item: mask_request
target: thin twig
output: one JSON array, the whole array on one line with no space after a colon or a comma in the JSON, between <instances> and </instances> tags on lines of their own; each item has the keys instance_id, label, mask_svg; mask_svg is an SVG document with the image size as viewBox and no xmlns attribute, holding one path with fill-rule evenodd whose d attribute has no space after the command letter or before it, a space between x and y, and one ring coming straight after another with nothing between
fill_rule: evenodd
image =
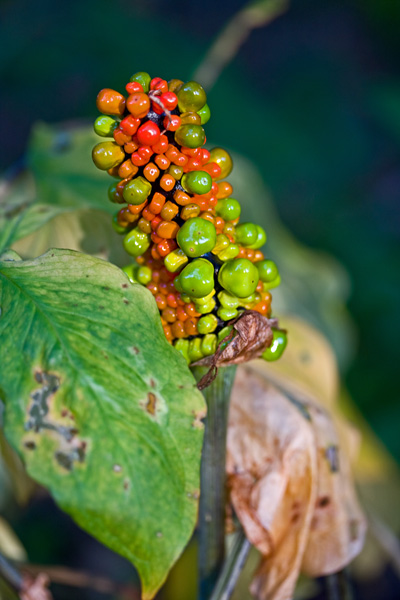
<instances>
[{"instance_id":1,"label":"thin twig","mask_svg":"<svg viewBox=\"0 0 400 600\"><path fill-rule=\"evenodd\" d=\"M252 2L235 14L218 36L208 51L203 60L194 73L193 77L196 81L200 81L205 88L209 92L217 80L223 70L235 56L238 52L240 48L247 39L253 29L265 26L285 12L288 8L289 0L261 0L257 2Z\"/></svg>"},{"instance_id":2,"label":"thin twig","mask_svg":"<svg viewBox=\"0 0 400 600\"><path fill-rule=\"evenodd\" d=\"M243 531L240 531L237 535L232 549L224 563L222 570L212 594L210 600L229 600L234 590L240 575L244 567L251 548L251 544L247 539Z\"/></svg>"},{"instance_id":3,"label":"thin twig","mask_svg":"<svg viewBox=\"0 0 400 600\"><path fill-rule=\"evenodd\" d=\"M127 585L116 582L108 578L81 571L59 566L49 566L29 564L24 564L20 566L28 573L32 575L36 575L40 572L46 574L52 582L61 585L72 587L85 588L93 590L103 594L118 594L124 597L133 600L139 599L140 595L137 589L132 586Z\"/></svg>"}]
</instances>

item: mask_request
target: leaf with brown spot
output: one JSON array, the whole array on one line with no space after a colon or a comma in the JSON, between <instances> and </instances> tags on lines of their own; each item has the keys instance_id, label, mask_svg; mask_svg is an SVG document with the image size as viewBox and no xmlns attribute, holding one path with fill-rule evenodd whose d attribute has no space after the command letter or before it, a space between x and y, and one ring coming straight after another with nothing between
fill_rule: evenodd
<instances>
[{"instance_id":1,"label":"leaf with brown spot","mask_svg":"<svg viewBox=\"0 0 400 600\"><path fill-rule=\"evenodd\" d=\"M142 580L143 598L147 600L153 597L191 536L196 523L198 502L187 495L198 488L203 430L192 427L194 416L204 411L205 402L183 357L166 341L156 304L150 292L141 286L130 282L120 269L102 260L68 250L54 250L34 260L0 260L0 393L5 405L4 426L7 439L23 458L29 474L49 489L56 501L85 529L102 542L129 559L136 567ZM164 537L156 536L161 529Z\"/></svg>"}]
</instances>

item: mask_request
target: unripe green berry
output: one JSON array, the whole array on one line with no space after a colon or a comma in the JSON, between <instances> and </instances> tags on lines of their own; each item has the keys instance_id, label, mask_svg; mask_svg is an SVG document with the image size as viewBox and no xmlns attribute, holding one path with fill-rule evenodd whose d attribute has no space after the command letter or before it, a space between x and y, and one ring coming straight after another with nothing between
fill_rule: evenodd
<instances>
[{"instance_id":1,"label":"unripe green berry","mask_svg":"<svg viewBox=\"0 0 400 600\"><path fill-rule=\"evenodd\" d=\"M231 294L240 298L245 298L254 292L257 286L259 279L258 271L255 265L250 260L241 258L239 259L234 259L224 263L220 269L218 278L220 285Z\"/></svg>"},{"instance_id":2,"label":"unripe green berry","mask_svg":"<svg viewBox=\"0 0 400 600\"><path fill-rule=\"evenodd\" d=\"M94 130L96 134L102 137L113 137L113 132L118 125L118 123L113 117L105 115L101 115L95 120L94 125Z\"/></svg>"},{"instance_id":3,"label":"unripe green berry","mask_svg":"<svg viewBox=\"0 0 400 600\"><path fill-rule=\"evenodd\" d=\"M220 319L224 321L228 321L232 319L237 317L239 311L235 308L225 308L221 306L218 310L217 314Z\"/></svg>"},{"instance_id":4,"label":"unripe green berry","mask_svg":"<svg viewBox=\"0 0 400 600\"><path fill-rule=\"evenodd\" d=\"M212 314L208 314L201 317L198 321L197 326L199 334L203 335L208 333L212 333L217 328L218 324L218 320L216 316Z\"/></svg>"},{"instance_id":5,"label":"unripe green berry","mask_svg":"<svg viewBox=\"0 0 400 600\"><path fill-rule=\"evenodd\" d=\"M194 81L189 81L181 86L177 92L178 102L179 111L182 113L187 112L194 112L198 111L203 108L206 103L207 99L206 94L202 86L198 83Z\"/></svg>"},{"instance_id":6,"label":"unripe green berry","mask_svg":"<svg viewBox=\"0 0 400 600\"><path fill-rule=\"evenodd\" d=\"M203 352L201 348L201 338L197 337L189 341L189 348L188 353L190 361L191 362L195 362L202 359L204 356Z\"/></svg>"},{"instance_id":7,"label":"unripe green berry","mask_svg":"<svg viewBox=\"0 0 400 600\"><path fill-rule=\"evenodd\" d=\"M96 167L102 170L107 170L112 168L120 164L125 158L125 154L122 148L116 143L111 141L103 142L96 145L93 149L92 154L92 158L94 163Z\"/></svg>"},{"instance_id":8,"label":"unripe green berry","mask_svg":"<svg viewBox=\"0 0 400 600\"><path fill-rule=\"evenodd\" d=\"M227 261L234 258L238 255L240 251L240 246L239 248L238 244L231 243L227 248L218 253L218 258L222 261Z\"/></svg>"},{"instance_id":9,"label":"unripe green berry","mask_svg":"<svg viewBox=\"0 0 400 600\"><path fill-rule=\"evenodd\" d=\"M205 133L203 128L201 125L193 124L184 124L179 127L176 131L174 136L175 140L179 145L194 149L199 147L203 145L205 141Z\"/></svg>"},{"instance_id":10,"label":"unripe green berry","mask_svg":"<svg viewBox=\"0 0 400 600\"><path fill-rule=\"evenodd\" d=\"M226 221L232 221L240 217L241 211L241 207L240 203L236 200L232 198L222 199L218 200L216 208L216 214L221 217Z\"/></svg>"},{"instance_id":11,"label":"unripe green berry","mask_svg":"<svg viewBox=\"0 0 400 600\"><path fill-rule=\"evenodd\" d=\"M279 273L278 269L275 263L271 260L263 260L256 263L257 268L259 272L259 276L261 280L266 283L271 282L278 277Z\"/></svg>"},{"instance_id":12,"label":"unripe green berry","mask_svg":"<svg viewBox=\"0 0 400 600\"><path fill-rule=\"evenodd\" d=\"M214 267L208 260L201 258L192 261L182 270L179 276L179 285L182 290L182 292L193 298L201 298L211 293L214 288Z\"/></svg>"},{"instance_id":13,"label":"unripe green berry","mask_svg":"<svg viewBox=\"0 0 400 600\"><path fill-rule=\"evenodd\" d=\"M216 302L214 298L212 298L203 304L199 304L197 303L197 299L195 299L195 305L196 311L200 313L201 314L207 314L212 312L216 306Z\"/></svg>"},{"instance_id":14,"label":"unripe green berry","mask_svg":"<svg viewBox=\"0 0 400 600\"><path fill-rule=\"evenodd\" d=\"M226 292L222 291L218 293L218 299L221 305L225 308L237 308L240 304L240 300L236 297L226 293Z\"/></svg>"},{"instance_id":15,"label":"unripe green berry","mask_svg":"<svg viewBox=\"0 0 400 600\"><path fill-rule=\"evenodd\" d=\"M131 82L137 82L141 84L144 92L146 93L148 92L150 87L151 77L148 73L144 72L138 72L131 76L130 81Z\"/></svg>"},{"instance_id":16,"label":"unripe green berry","mask_svg":"<svg viewBox=\"0 0 400 600\"><path fill-rule=\"evenodd\" d=\"M209 356L215 353L215 352L217 348L217 336L214 334L210 333L205 335L204 336L202 340L201 347L204 356Z\"/></svg>"},{"instance_id":17,"label":"unripe green berry","mask_svg":"<svg viewBox=\"0 0 400 600\"><path fill-rule=\"evenodd\" d=\"M125 250L131 255L136 257L142 254L149 248L151 240L150 235L143 232L137 228L133 228L125 237L123 243Z\"/></svg>"},{"instance_id":18,"label":"unripe green berry","mask_svg":"<svg viewBox=\"0 0 400 600\"><path fill-rule=\"evenodd\" d=\"M147 285L152 279L152 271L149 267L142 265L137 270L136 275L137 281L143 285Z\"/></svg>"},{"instance_id":19,"label":"unripe green berry","mask_svg":"<svg viewBox=\"0 0 400 600\"><path fill-rule=\"evenodd\" d=\"M174 346L177 351L180 352L187 362L189 364L190 364L189 351L189 341L185 339L179 339L174 342Z\"/></svg>"},{"instance_id":20,"label":"unripe green berry","mask_svg":"<svg viewBox=\"0 0 400 600\"><path fill-rule=\"evenodd\" d=\"M263 358L268 361L274 361L280 358L284 351L286 347L287 343L287 336L285 332L274 328L272 328L273 334L273 339L270 347L263 352L262 357Z\"/></svg>"},{"instance_id":21,"label":"unripe green berry","mask_svg":"<svg viewBox=\"0 0 400 600\"><path fill-rule=\"evenodd\" d=\"M181 183L186 192L193 194L199 195L206 194L211 190L212 184L212 179L210 175L205 171L191 171L185 174L182 178Z\"/></svg>"},{"instance_id":22,"label":"unripe green berry","mask_svg":"<svg viewBox=\"0 0 400 600\"><path fill-rule=\"evenodd\" d=\"M136 264L131 264L123 267L122 269L132 283L138 283L138 281L136 277L136 274L138 269L138 265Z\"/></svg>"},{"instance_id":23,"label":"unripe green berry","mask_svg":"<svg viewBox=\"0 0 400 600\"><path fill-rule=\"evenodd\" d=\"M139 205L143 203L147 198L151 192L152 188L151 184L143 177L139 176L129 181L125 186L123 192L123 196L126 202L130 204Z\"/></svg>"},{"instance_id":24,"label":"unripe green berry","mask_svg":"<svg viewBox=\"0 0 400 600\"><path fill-rule=\"evenodd\" d=\"M209 120L211 116L210 109L207 103L201 109L197 111L197 112L201 119L201 125L202 125L206 124Z\"/></svg>"},{"instance_id":25,"label":"unripe green berry","mask_svg":"<svg viewBox=\"0 0 400 600\"><path fill-rule=\"evenodd\" d=\"M254 243L249 246L248 247L248 248L253 249L258 249L262 247L266 242L267 238L265 230L260 226L256 224L257 232L257 239Z\"/></svg>"},{"instance_id":26,"label":"unripe green berry","mask_svg":"<svg viewBox=\"0 0 400 600\"><path fill-rule=\"evenodd\" d=\"M192 258L201 256L211 251L215 246L217 236L215 226L208 221L199 217L194 217L186 221L179 230L177 236L177 243L187 256Z\"/></svg>"},{"instance_id":27,"label":"unripe green berry","mask_svg":"<svg viewBox=\"0 0 400 600\"><path fill-rule=\"evenodd\" d=\"M256 242L258 237L258 233L256 224L250 223L242 223L236 226L236 240L242 245L246 247L250 246Z\"/></svg>"}]
</instances>

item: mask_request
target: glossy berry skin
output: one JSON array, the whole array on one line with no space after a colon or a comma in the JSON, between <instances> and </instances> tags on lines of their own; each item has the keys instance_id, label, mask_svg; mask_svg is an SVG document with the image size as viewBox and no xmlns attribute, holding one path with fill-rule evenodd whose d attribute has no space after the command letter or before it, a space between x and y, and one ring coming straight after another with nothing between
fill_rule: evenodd
<instances>
[{"instance_id":1,"label":"glossy berry skin","mask_svg":"<svg viewBox=\"0 0 400 600\"><path fill-rule=\"evenodd\" d=\"M180 145L189 148L197 148L203 145L205 141L205 134L204 130L201 125L191 124L187 124L179 126L175 133L175 141Z\"/></svg>"},{"instance_id":2,"label":"glossy berry skin","mask_svg":"<svg viewBox=\"0 0 400 600\"><path fill-rule=\"evenodd\" d=\"M262 358L268 361L274 361L280 358L284 351L286 347L287 343L287 336L285 332L274 328L272 328L273 334L273 338L271 346L264 351L262 355Z\"/></svg>"},{"instance_id":3,"label":"glossy berry skin","mask_svg":"<svg viewBox=\"0 0 400 600\"><path fill-rule=\"evenodd\" d=\"M230 155L227 151L222 148L217 147L210 150L210 155L209 162L213 162L217 163L220 167L221 171L220 175L216 178L217 180L224 179L231 173L233 167L233 163L232 159Z\"/></svg>"},{"instance_id":4,"label":"glossy berry skin","mask_svg":"<svg viewBox=\"0 0 400 600\"><path fill-rule=\"evenodd\" d=\"M151 146L159 141L160 137L160 130L156 123L153 123L152 121L148 121L140 126L138 130L136 135L139 143L146 146Z\"/></svg>"},{"instance_id":5,"label":"glossy berry skin","mask_svg":"<svg viewBox=\"0 0 400 600\"><path fill-rule=\"evenodd\" d=\"M125 237L123 242L124 248L128 254L136 257L142 254L149 248L150 244L150 236L144 233L136 227L130 231Z\"/></svg>"},{"instance_id":6,"label":"glossy berry skin","mask_svg":"<svg viewBox=\"0 0 400 600\"><path fill-rule=\"evenodd\" d=\"M207 194L211 190L212 186L212 178L207 172L203 171L191 171L183 176L181 182L182 186L188 193L200 195Z\"/></svg>"},{"instance_id":7,"label":"glossy berry skin","mask_svg":"<svg viewBox=\"0 0 400 600\"><path fill-rule=\"evenodd\" d=\"M263 260L256 263L257 268L259 272L259 276L261 280L266 283L275 280L279 276L279 272L277 267L275 263L271 260Z\"/></svg>"},{"instance_id":8,"label":"glossy berry skin","mask_svg":"<svg viewBox=\"0 0 400 600\"><path fill-rule=\"evenodd\" d=\"M196 112L202 108L206 103L207 99L206 94L202 86L198 83L194 81L189 81L181 86L177 94L178 100L178 104L180 112Z\"/></svg>"},{"instance_id":9,"label":"glossy berry skin","mask_svg":"<svg viewBox=\"0 0 400 600\"><path fill-rule=\"evenodd\" d=\"M190 262L181 272L179 276L179 285L183 293L184 293L193 298L201 298L211 293L214 288L214 267L207 259L199 258Z\"/></svg>"},{"instance_id":10,"label":"glossy berry skin","mask_svg":"<svg viewBox=\"0 0 400 600\"><path fill-rule=\"evenodd\" d=\"M257 249L262 247L266 242L267 238L265 230L260 226L256 224L257 232L257 238L255 242L249 246L248 247L248 248L253 249Z\"/></svg>"},{"instance_id":11,"label":"glossy berry skin","mask_svg":"<svg viewBox=\"0 0 400 600\"><path fill-rule=\"evenodd\" d=\"M195 217L187 220L180 229L177 235L177 241L179 246L188 257L193 258L202 256L213 249L216 243L216 230L214 225L208 221L199 217Z\"/></svg>"},{"instance_id":12,"label":"glossy berry skin","mask_svg":"<svg viewBox=\"0 0 400 600\"><path fill-rule=\"evenodd\" d=\"M118 92L109 88L105 88L98 93L96 101L96 104L98 111L106 115L120 116L124 113L125 107L125 97Z\"/></svg>"},{"instance_id":13,"label":"glossy berry skin","mask_svg":"<svg viewBox=\"0 0 400 600\"><path fill-rule=\"evenodd\" d=\"M220 269L218 279L222 287L231 294L240 298L245 298L251 295L256 289L259 279L257 267L248 259L233 259L224 263Z\"/></svg>"},{"instance_id":14,"label":"glossy berry skin","mask_svg":"<svg viewBox=\"0 0 400 600\"><path fill-rule=\"evenodd\" d=\"M246 247L250 246L256 242L258 238L258 233L257 226L252 223L243 223L236 226L236 241Z\"/></svg>"},{"instance_id":15,"label":"glossy berry skin","mask_svg":"<svg viewBox=\"0 0 400 600\"><path fill-rule=\"evenodd\" d=\"M226 221L231 221L235 220L239 218L241 213L241 207L240 203L236 200L232 198L226 198L218 200L216 208L216 214L222 217Z\"/></svg>"},{"instance_id":16,"label":"glossy berry skin","mask_svg":"<svg viewBox=\"0 0 400 600\"><path fill-rule=\"evenodd\" d=\"M95 163L96 167L102 170L106 170L110 169L119 164L124 160L125 156L124 152L119 145L114 142L108 141L97 144L93 149L92 154L93 163Z\"/></svg>"},{"instance_id":17,"label":"glossy berry skin","mask_svg":"<svg viewBox=\"0 0 400 600\"><path fill-rule=\"evenodd\" d=\"M118 125L117 121L110 116L105 115L101 115L95 120L94 125L94 130L96 134L102 137L113 137L113 132Z\"/></svg>"},{"instance_id":18,"label":"glossy berry skin","mask_svg":"<svg viewBox=\"0 0 400 600\"><path fill-rule=\"evenodd\" d=\"M197 111L197 114L200 116L201 120L201 125L203 125L207 123L211 117L211 113L208 104L205 104L201 109Z\"/></svg>"},{"instance_id":19,"label":"glossy berry skin","mask_svg":"<svg viewBox=\"0 0 400 600\"><path fill-rule=\"evenodd\" d=\"M198 331L199 333L204 335L205 334L212 333L217 328L218 324L218 320L216 316L212 314L207 314L199 319L198 324Z\"/></svg>"},{"instance_id":20,"label":"glossy berry skin","mask_svg":"<svg viewBox=\"0 0 400 600\"><path fill-rule=\"evenodd\" d=\"M143 89L143 92L147 93L149 91L150 87L151 78L149 74L145 72L138 72L131 76L130 81L132 82L136 82L140 83Z\"/></svg>"},{"instance_id":21,"label":"glossy berry skin","mask_svg":"<svg viewBox=\"0 0 400 600\"><path fill-rule=\"evenodd\" d=\"M140 176L135 178L128 182L124 188L123 192L123 196L126 202L130 204L139 205L143 204L146 200L150 193L152 189L151 185L144 177Z\"/></svg>"},{"instance_id":22,"label":"glossy berry skin","mask_svg":"<svg viewBox=\"0 0 400 600\"><path fill-rule=\"evenodd\" d=\"M126 106L130 113L136 118L141 119L145 117L150 109L150 101L148 96L144 93L139 92L130 95L126 102Z\"/></svg>"}]
</instances>

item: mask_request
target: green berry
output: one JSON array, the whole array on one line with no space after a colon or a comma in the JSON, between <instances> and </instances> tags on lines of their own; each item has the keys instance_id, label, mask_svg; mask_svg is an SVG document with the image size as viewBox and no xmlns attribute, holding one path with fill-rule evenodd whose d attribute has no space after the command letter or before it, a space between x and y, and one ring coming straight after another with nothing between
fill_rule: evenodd
<instances>
[{"instance_id":1,"label":"green berry","mask_svg":"<svg viewBox=\"0 0 400 600\"><path fill-rule=\"evenodd\" d=\"M133 228L125 237L123 243L125 250L131 255L136 257L142 254L149 248L151 240L150 235L143 232L137 228Z\"/></svg>"},{"instance_id":2,"label":"green berry","mask_svg":"<svg viewBox=\"0 0 400 600\"><path fill-rule=\"evenodd\" d=\"M145 72L138 72L131 76L130 81L131 82L137 82L141 84L144 92L147 93L149 90L150 86L151 78L149 74Z\"/></svg>"},{"instance_id":3,"label":"green berry","mask_svg":"<svg viewBox=\"0 0 400 600\"><path fill-rule=\"evenodd\" d=\"M129 227L125 227L121 226L118 222L118 212L113 216L112 221L112 226L116 233L120 234L124 234L128 232L129 231Z\"/></svg>"},{"instance_id":4,"label":"green berry","mask_svg":"<svg viewBox=\"0 0 400 600\"><path fill-rule=\"evenodd\" d=\"M223 264L220 269L218 278L220 285L231 294L240 298L245 298L254 292L256 289L259 279L258 271L255 265L248 259L233 259Z\"/></svg>"},{"instance_id":5,"label":"green berry","mask_svg":"<svg viewBox=\"0 0 400 600\"><path fill-rule=\"evenodd\" d=\"M271 346L264 351L261 357L268 361L274 361L280 358L284 351L286 347L287 343L287 337L286 333L278 329L272 328L273 334L273 338Z\"/></svg>"},{"instance_id":6,"label":"green berry","mask_svg":"<svg viewBox=\"0 0 400 600\"><path fill-rule=\"evenodd\" d=\"M201 298L211 293L214 288L214 267L208 260L201 258L192 261L182 270L179 276L179 284L182 290L182 292L193 298Z\"/></svg>"},{"instance_id":7,"label":"green berry","mask_svg":"<svg viewBox=\"0 0 400 600\"><path fill-rule=\"evenodd\" d=\"M205 296L201 298L196 298L196 306L200 306L209 304L215 294L215 289L213 289L210 293Z\"/></svg>"},{"instance_id":8,"label":"green berry","mask_svg":"<svg viewBox=\"0 0 400 600\"><path fill-rule=\"evenodd\" d=\"M242 223L236 226L236 240L242 245L247 247L253 244L257 241L258 235L257 226L252 223Z\"/></svg>"},{"instance_id":9,"label":"green berry","mask_svg":"<svg viewBox=\"0 0 400 600\"><path fill-rule=\"evenodd\" d=\"M279 276L279 272L277 267L275 263L271 260L263 260L256 263L257 268L259 272L259 276L261 280L266 283L275 280Z\"/></svg>"},{"instance_id":10,"label":"green berry","mask_svg":"<svg viewBox=\"0 0 400 600\"><path fill-rule=\"evenodd\" d=\"M130 204L139 205L143 203L147 198L151 192L152 188L151 184L143 177L139 176L129 181L125 186L123 192L123 196L126 202Z\"/></svg>"},{"instance_id":11,"label":"green berry","mask_svg":"<svg viewBox=\"0 0 400 600\"><path fill-rule=\"evenodd\" d=\"M202 125L206 124L209 120L211 116L210 109L207 103L201 109L197 111L197 112L201 119L201 125Z\"/></svg>"},{"instance_id":12,"label":"green berry","mask_svg":"<svg viewBox=\"0 0 400 600\"><path fill-rule=\"evenodd\" d=\"M217 147L210 150L210 155L209 162L214 162L218 164L221 169L221 175L217 178L218 180L226 178L231 172L233 167L233 163L232 159L230 155L226 150L222 148Z\"/></svg>"},{"instance_id":13,"label":"green berry","mask_svg":"<svg viewBox=\"0 0 400 600\"><path fill-rule=\"evenodd\" d=\"M184 124L179 127L176 131L174 136L175 140L179 145L194 149L199 147L203 145L205 141L205 133L203 128L201 125L193 124Z\"/></svg>"},{"instance_id":14,"label":"green berry","mask_svg":"<svg viewBox=\"0 0 400 600\"><path fill-rule=\"evenodd\" d=\"M197 337L189 341L189 346L188 355L191 363L192 362L196 362L197 360L201 360L204 356L204 355L201 348L201 338Z\"/></svg>"},{"instance_id":15,"label":"green berry","mask_svg":"<svg viewBox=\"0 0 400 600\"><path fill-rule=\"evenodd\" d=\"M174 342L174 346L177 351L180 352L187 362L188 364L190 363L189 352L189 341L184 339L179 339Z\"/></svg>"},{"instance_id":16,"label":"green berry","mask_svg":"<svg viewBox=\"0 0 400 600\"><path fill-rule=\"evenodd\" d=\"M207 99L206 94L202 86L198 83L194 81L189 81L181 86L177 94L179 111L182 113L190 111L190 112L194 112L198 111L203 108L206 103Z\"/></svg>"},{"instance_id":17,"label":"green berry","mask_svg":"<svg viewBox=\"0 0 400 600\"><path fill-rule=\"evenodd\" d=\"M201 349L203 353L204 356L209 356L215 353L215 352L217 348L217 336L214 334L210 333L203 336L201 344Z\"/></svg>"},{"instance_id":18,"label":"green berry","mask_svg":"<svg viewBox=\"0 0 400 600\"><path fill-rule=\"evenodd\" d=\"M181 183L186 192L193 194L199 195L206 194L211 190L212 184L212 179L210 175L205 171L191 171L182 177Z\"/></svg>"},{"instance_id":19,"label":"green berry","mask_svg":"<svg viewBox=\"0 0 400 600\"><path fill-rule=\"evenodd\" d=\"M278 276L273 280L271 282L267 282L263 284L263 290L266 291L267 291L274 288L279 286L281 282L281 279L279 273Z\"/></svg>"},{"instance_id":20,"label":"green berry","mask_svg":"<svg viewBox=\"0 0 400 600\"><path fill-rule=\"evenodd\" d=\"M179 230L177 236L177 242L180 247L187 256L192 258L201 256L211 251L214 247L217 239L215 226L208 221L199 217L194 217L186 221Z\"/></svg>"},{"instance_id":21,"label":"green berry","mask_svg":"<svg viewBox=\"0 0 400 600\"><path fill-rule=\"evenodd\" d=\"M260 226L256 224L257 232L257 239L254 243L249 246L248 247L252 249L257 249L263 246L266 242L267 238L265 230Z\"/></svg>"},{"instance_id":22,"label":"green berry","mask_svg":"<svg viewBox=\"0 0 400 600\"><path fill-rule=\"evenodd\" d=\"M152 271L149 267L145 266L140 266L137 270L136 275L137 281L143 285L147 285L152 279Z\"/></svg>"},{"instance_id":23,"label":"green berry","mask_svg":"<svg viewBox=\"0 0 400 600\"><path fill-rule=\"evenodd\" d=\"M216 302L214 298L212 298L203 304L199 304L197 303L197 299L195 299L195 305L196 311L200 313L201 314L207 314L212 312L216 306Z\"/></svg>"},{"instance_id":24,"label":"green berry","mask_svg":"<svg viewBox=\"0 0 400 600\"><path fill-rule=\"evenodd\" d=\"M226 341L222 341L225 340L231 333L233 328L230 324L229 326L225 326L223 329L222 328L218 334L218 344L222 343L221 344L221 350L225 348L228 344L230 342Z\"/></svg>"},{"instance_id":25,"label":"green berry","mask_svg":"<svg viewBox=\"0 0 400 600\"><path fill-rule=\"evenodd\" d=\"M218 234L216 244L212 251L214 253L213 254L217 255L224 250L229 247L230 243L229 239L226 235L222 234Z\"/></svg>"},{"instance_id":26,"label":"green berry","mask_svg":"<svg viewBox=\"0 0 400 600\"><path fill-rule=\"evenodd\" d=\"M102 170L107 170L112 168L120 164L125 158L125 154L122 148L116 143L111 141L103 142L96 145L93 149L92 154L92 158L94 163L96 167Z\"/></svg>"},{"instance_id":27,"label":"green berry","mask_svg":"<svg viewBox=\"0 0 400 600\"><path fill-rule=\"evenodd\" d=\"M234 258L238 255L240 251L240 247L237 244L231 243L227 248L218 253L218 258L222 261L226 261Z\"/></svg>"},{"instance_id":28,"label":"green berry","mask_svg":"<svg viewBox=\"0 0 400 600\"><path fill-rule=\"evenodd\" d=\"M168 271L172 273L176 272L182 268L188 261L186 254L180 249L176 249L168 254L164 259L164 265Z\"/></svg>"},{"instance_id":29,"label":"green berry","mask_svg":"<svg viewBox=\"0 0 400 600\"><path fill-rule=\"evenodd\" d=\"M223 291L222 291L218 293L218 299L221 305L225 308L236 308L240 305L240 301L237 297L230 295Z\"/></svg>"},{"instance_id":30,"label":"green berry","mask_svg":"<svg viewBox=\"0 0 400 600\"><path fill-rule=\"evenodd\" d=\"M228 321L238 316L238 310L235 308L228 308L220 307L217 312L218 317L222 320L224 321Z\"/></svg>"},{"instance_id":31,"label":"green berry","mask_svg":"<svg viewBox=\"0 0 400 600\"><path fill-rule=\"evenodd\" d=\"M108 197L111 202L116 203L123 203L124 201L122 197L118 192L117 194L117 186L120 180L119 178L118 182L113 183L109 186L108 191Z\"/></svg>"},{"instance_id":32,"label":"green berry","mask_svg":"<svg viewBox=\"0 0 400 600\"><path fill-rule=\"evenodd\" d=\"M241 207L240 203L236 200L232 198L222 199L218 200L216 208L216 214L221 217L226 221L232 221L240 217L241 211Z\"/></svg>"},{"instance_id":33,"label":"green berry","mask_svg":"<svg viewBox=\"0 0 400 600\"><path fill-rule=\"evenodd\" d=\"M102 115L95 120L94 125L94 130L96 134L102 137L113 137L113 132L118 125L118 122L110 116Z\"/></svg>"},{"instance_id":34,"label":"green berry","mask_svg":"<svg viewBox=\"0 0 400 600\"><path fill-rule=\"evenodd\" d=\"M218 320L216 316L212 314L207 314L199 319L197 324L198 332L203 335L214 332L218 325Z\"/></svg>"},{"instance_id":35,"label":"green berry","mask_svg":"<svg viewBox=\"0 0 400 600\"><path fill-rule=\"evenodd\" d=\"M132 283L138 283L138 281L136 277L138 267L139 266L135 264L131 264L123 267L122 269Z\"/></svg>"}]
</instances>

